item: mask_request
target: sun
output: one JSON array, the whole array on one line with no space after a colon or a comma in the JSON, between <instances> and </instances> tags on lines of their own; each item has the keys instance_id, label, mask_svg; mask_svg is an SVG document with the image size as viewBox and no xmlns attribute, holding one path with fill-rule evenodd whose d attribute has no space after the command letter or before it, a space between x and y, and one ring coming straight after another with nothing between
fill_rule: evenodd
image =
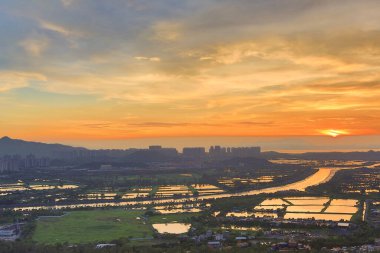
<instances>
[{"instance_id":1,"label":"sun","mask_svg":"<svg viewBox=\"0 0 380 253\"><path fill-rule=\"evenodd\" d=\"M322 134L330 136L335 138L336 137L340 135L345 135L349 134L348 132L344 130L329 129L327 130L322 130L320 131Z\"/></svg>"}]
</instances>

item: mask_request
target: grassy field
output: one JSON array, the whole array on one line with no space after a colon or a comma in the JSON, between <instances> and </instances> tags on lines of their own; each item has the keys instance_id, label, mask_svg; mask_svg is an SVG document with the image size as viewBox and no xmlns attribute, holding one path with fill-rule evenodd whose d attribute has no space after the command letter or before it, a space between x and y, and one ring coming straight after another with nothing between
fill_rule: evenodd
<instances>
[{"instance_id":1,"label":"grassy field","mask_svg":"<svg viewBox=\"0 0 380 253\"><path fill-rule=\"evenodd\" d=\"M44 218L37 221L36 231L35 232L32 239L37 242L50 244L67 242L72 243L81 243L101 241L108 241L124 237L131 237L136 238L149 237L153 235L153 231L150 224L144 224L142 220L135 219L136 217L141 216L145 211L135 210L113 209L111 210L77 211L70 212L65 217L51 218Z\"/></svg>"},{"instance_id":2,"label":"grassy field","mask_svg":"<svg viewBox=\"0 0 380 253\"><path fill-rule=\"evenodd\" d=\"M201 215L198 213L191 213L173 214L157 215L150 217L146 223L141 219L135 219L143 215L145 211L141 210L110 209L108 210L73 211L62 217L50 218L42 218L37 221L36 229L33 235L32 240L38 243L52 244L65 242L72 243L107 242L115 239L128 237L135 238L144 238L153 236L153 229L151 224L155 223L180 222L188 222L191 217Z\"/></svg>"}]
</instances>

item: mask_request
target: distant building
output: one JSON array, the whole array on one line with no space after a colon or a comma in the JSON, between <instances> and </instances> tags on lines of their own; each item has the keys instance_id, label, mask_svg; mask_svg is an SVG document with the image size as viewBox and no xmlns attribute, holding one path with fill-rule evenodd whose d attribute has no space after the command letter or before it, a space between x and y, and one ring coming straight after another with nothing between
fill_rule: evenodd
<instances>
[{"instance_id":1,"label":"distant building","mask_svg":"<svg viewBox=\"0 0 380 253\"><path fill-rule=\"evenodd\" d=\"M112 165L101 165L100 168L102 170L108 170L112 169Z\"/></svg>"},{"instance_id":2,"label":"distant building","mask_svg":"<svg viewBox=\"0 0 380 253\"><path fill-rule=\"evenodd\" d=\"M216 158L237 157L255 157L259 156L261 152L261 148L259 147L227 147L215 146L211 146L209 150L209 154L211 158Z\"/></svg>"},{"instance_id":3,"label":"distant building","mask_svg":"<svg viewBox=\"0 0 380 253\"><path fill-rule=\"evenodd\" d=\"M0 237L10 237L16 235L16 230L14 229L2 229L4 230L0 230Z\"/></svg>"},{"instance_id":4,"label":"distant building","mask_svg":"<svg viewBox=\"0 0 380 253\"><path fill-rule=\"evenodd\" d=\"M5 239L17 236L18 235L20 231L20 227L18 221L16 224L6 225L0 227L0 239Z\"/></svg>"},{"instance_id":5,"label":"distant building","mask_svg":"<svg viewBox=\"0 0 380 253\"><path fill-rule=\"evenodd\" d=\"M167 156L174 157L178 155L178 151L174 148L162 148L159 150L161 154Z\"/></svg>"},{"instance_id":6,"label":"distant building","mask_svg":"<svg viewBox=\"0 0 380 253\"><path fill-rule=\"evenodd\" d=\"M149 150L158 150L162 149L162 146L158 145L151 145L150 147L149 145Z\"/></svg>"},{"instance_id":7,"label":"distant building","mask_svg":"<svg viewBox=\"0 0 380 253\"><path fill-rule=\"evenodd\" d=\"M223 234L215 234L214 237L215 241L220 241L224 240L224 238Z\"/></svg>"},{"instance_id":8,"label":"distant building","mask_svg":"<svg viewBox=\"0 0 380 253\"><path fill-rule=\"evenodd\" d=\"M116 246L116 244L97 244L95 248L97 249L101 249L105 248L112 247Z\"/></svg>"},{"instance_id":9,"label":"distant building","mask_svg":"<svg viewBox=\"0 0 380 253\"><path fill-rule=\"evenodd\" d=\"M154 153L158 153L162 155L167 156L173 157L178 155L178 151L174 148L163 148L162 146L158 145L151 145L148 150L154 152Z\"/></svg>"},{"instance_id":10,"label":"distant building","mask_svg":"<svg viewBox=\"0 0 380 253\"><path fill-rule=\"evenodd\" d=\"M220 146L216 145L218 146L211 146L209 150L209 154L212 156L218 156L226 154L226 148L224 148Z\"/></svg>"},{"instance_id":11,"label":"distant building","mask_svg":"<svg viewBox=\"0 0 380 253\"><path fill-rule=\"evenodd\" d=\"M247 237L243 236L242 236L235 237L235 240L238 241L246 241L247 239Z\"/></svg>"},{"instance_id":12,"label":"distant building","mask_svg":"<svg viewBox=\"0 0 380 253\"><path fill-rule=\"evenodd\" d=\"M237 147L235 148L231 148L231 155L235 157L246 157L259 156L261 152L261 148L259 147Z\"/></svg>"},{"instance_id":13,"label":"distant building","mask_svg":"<svg viewBox=\"0 0 380 253\"><path fill-rule=\"evenodd\" d=\"M185 147L187 148L183 148L183 154L185 157L194 158L200 158L205 156L206 155L205 148L201 147Z\"/></svg>"},{"instance_id":14,"label":"distant building","mask_svg":"<svg viewBox=\"0 0 380 253\"><path fill-rule=\"evenodd\" d=\"M222 247L222 243L219 241L212 241L208 242L208 248L213 249L218 249Z\"/></svg>"},{"instance_id":15,"label":"distant building","mask_svg":"<svg viewBox=\"0 0 380 253\"><path fill-rule=\"evenodd\" d=\"M50 159L46 158L37 158L33 155L29 155L24 158L18 155L6 155L2 157L0 157L0 172L19 171L17 170L26 169L40 167L45 167L49 166L50 162Z\"/></svg>"}]
</instances>

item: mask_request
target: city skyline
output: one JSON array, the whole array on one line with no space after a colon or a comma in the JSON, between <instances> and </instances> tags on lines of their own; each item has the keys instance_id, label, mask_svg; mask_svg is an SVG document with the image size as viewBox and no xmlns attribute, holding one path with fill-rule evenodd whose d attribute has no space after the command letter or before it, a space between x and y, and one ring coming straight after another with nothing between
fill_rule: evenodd
<instances>
[{"instance_id":1,"label":"city skyline","mask_svg":"<svg viewBox=\"0 0 380 253\"><path fill-rule=\"evenodd\" d=\"M376 1L331 1L212 1L106 1L65 0L57 1L6 1L0 2L0 46L4 49L0 59L0 134L27 140L65 143L91 147L99 146L116 147L123 145L148 146L158 140L164 140L164 145L193 137L188 143L211 145L208 139L219 140L222 146L225 138L239 146L245 138L262 143L270 143L267 148L290 149L363 149L380 148L377 144L380 137L379 102L379 55L380 3ZM284 140L290 141L285 148Z\"/></svg>"},{"instance_id":2,"label":"city skyline","mask_svg":"<svg viewBox=\"0 0 380 253\"><path fill-rule=\"evenodd\" d=\"M127 150L128 149L146 149L152 146L160 146L166 148L176 148L180 153L183 148L196 148L201 147L207 150L214 146L218 146L234 148L239 147L249 147L260 146L263 151L274 151L288 153L321 152L346 152L357 151L364 152L372 150L375 151L380 151L380 138L377 136L341 136L334 138L327 136L300 136L296 137L291 137L183 137L161 138L139 138L124 140L89 140L85 141L81 140L52 141L34 140L26 139L22 141L31 141L39 143L56 144L62 144L74 147L81 147L94 150L109 149ZM8 136L3 136L0 140L8 138L17 140L17 138L11 138Z\"/></svg>"}]
</instances>

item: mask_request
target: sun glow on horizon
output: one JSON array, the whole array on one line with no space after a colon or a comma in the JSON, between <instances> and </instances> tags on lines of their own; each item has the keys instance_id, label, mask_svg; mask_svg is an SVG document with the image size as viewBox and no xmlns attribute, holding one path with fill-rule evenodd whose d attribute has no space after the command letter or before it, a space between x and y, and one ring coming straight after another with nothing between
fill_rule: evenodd
<instances>
[{"instance_id":1,"label":"sun glow on horizon","mask_svg":"<svg viewBox=\"0 0 380 253\"><path fill-rule=\"evenodd\" d=\"M336 137L342 135L347 135L350 133L344 130L328 129L329 130L324 130L320 131L322 134L330 136L335 138Z\"/></svg>"}]
</instances>

